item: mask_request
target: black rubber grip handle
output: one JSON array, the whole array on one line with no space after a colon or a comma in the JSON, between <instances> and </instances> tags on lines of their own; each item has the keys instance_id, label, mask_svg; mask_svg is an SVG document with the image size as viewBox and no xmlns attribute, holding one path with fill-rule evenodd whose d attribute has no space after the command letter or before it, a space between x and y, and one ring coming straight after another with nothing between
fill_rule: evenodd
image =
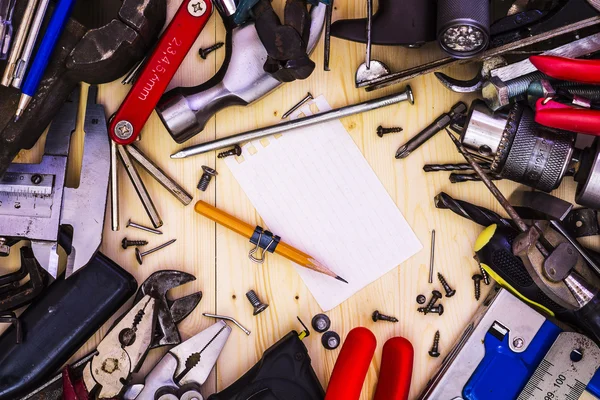
<instances>
[{"instance_id":1,"label":"black rubber grip handle","mask_svg":"<svg viewBox=\"0 0 600 400\"><path fill-rule=\"evenodd\" d=\"M0 338L0 399L12 400L41 384L49 376L54 373L129 299L135 292L137 285L135 278L101 253L97 253L87 266L67 280L61 278L49 286L46 291L31 304L20 317L24 335L22 344L16 344L14 327L9 328Z\"/></svg>"}]
</instances>

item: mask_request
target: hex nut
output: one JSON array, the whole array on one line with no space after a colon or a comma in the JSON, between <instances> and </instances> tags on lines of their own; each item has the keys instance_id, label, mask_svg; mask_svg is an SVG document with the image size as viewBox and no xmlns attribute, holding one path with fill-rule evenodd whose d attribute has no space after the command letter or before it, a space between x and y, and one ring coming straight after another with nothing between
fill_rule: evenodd
<instances>
[{"instance_id":1,"label":"hex nut","mask_svg":"<svg viewBox=\"0 0 600 400\"><path fill-rule=\"evenodd\" d=\"M510 104L510 101L508 92L508 88L504 82L500 78L496 77L490 77L490 79L483 84L482 91L482 95L487 106L494 111L496 111Z\"/></svg>"}]
</instances>

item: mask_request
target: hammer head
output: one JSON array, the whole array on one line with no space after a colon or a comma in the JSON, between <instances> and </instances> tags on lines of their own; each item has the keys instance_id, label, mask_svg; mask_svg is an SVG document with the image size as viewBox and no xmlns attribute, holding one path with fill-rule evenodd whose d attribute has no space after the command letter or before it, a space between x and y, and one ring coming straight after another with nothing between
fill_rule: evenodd
<instances>
[{"instance_id":1,"label":"hammer head","mask_svg":"<svg viewBox=\"0 0 600 400\"><path fill-rule=\"evenodd\" d=\"M157 322L151 348L154 348L166 345L175 345L181 343L181 338L176 325L191 313L199 303L202 297L202 292L197 292L179 299L173 300L168 299L167 295L170 290L197 279L192 275L181 271L169 270L162 270L154 273L140 285L134 301L136 303L146 295L150 296L156 300L157 316Z\"/></svg>"}]
</instances>

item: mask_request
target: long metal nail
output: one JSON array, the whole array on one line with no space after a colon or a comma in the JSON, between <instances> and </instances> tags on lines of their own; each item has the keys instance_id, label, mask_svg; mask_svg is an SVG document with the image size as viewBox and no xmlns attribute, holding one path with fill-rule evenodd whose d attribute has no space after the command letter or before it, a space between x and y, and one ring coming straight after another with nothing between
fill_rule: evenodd
<instances>
[{"instance_id":1,"label":"long metal nail","mask_svg":"<svg viewBox=\"0 0 600 400\"><path fill-rule=\"evenodd\" d=\"M143 257L162 249L172 244L177 240L173 239L159 246L149 250L142 252L141 252L137 246L135 250L136 258L139 264L142 265Z\"/></svg>"},{"instance_id":2,"label":"long metal nail","mask_svg":"<svg viewBox=\"0 0 600 400\"><path fill-rule=\"evenodd\" d=\"M285 119L289 117L291 115L297 110L309 101L313 99L313 96L309 91L308 94L299 102L295 105L288 111L284 114L283 115L281 119Z\"/></svg>"},{"instance_id":3,"label":"long metal nail","mask_svg":"<svg viewBox=\"0 0 600 400\"><path fill-rule=\"evenodd\" d=\"M155 234L161 235L164 233L159 230L144 226L133 222L132 222L130 218L127 223L126 227L130 227L138 229Z\"/></svg>"},{"instance_id":4,"label":"long metal nail","mask_svg":"<svg viewBox=\"0 0 600 400\"><path fill-rule=\"evenodd\" d=\"M118 169L117 148L117 144L111 140L111 146L110 161L111 167L110 171L111 183L111 219L112 231L118 231L120 227L119 224L119 207L118 184Z\"/></svg>"},{"instance_id":5,"label":"long metal nail","mask_svg":"<svg viewBox=\"0 0 600 400\"><path fill-rule=\"evenodd\" d=\"M193 198L186 190L172 179L141 151L134 145L128 145L127 150L132 157L153 177L171 194L184 205L189 205Z\"/></svg>"},{"instance_id":6,"label":"long metal nail","mask_svg":"<svg viewBox=\"0 0 600 400\"><path fill-rule=\"evenodd\" d=\"M251 332L251 331L247 329L238 322L238 321L231 317L218 315L217 314L203 313L204 316L212 318L220 319L232 322L233 323L237 326L245 333L250 336Z\"/></svg>"},{"instance_id":7,"label":"long metal nail","mask_svg":"<svg viewBox=\"0 0 600 400\"><path fill-rule=\"evenodd\" d=\"M137 170L133 164L125 147L121 145L117 145L117 147L121 160L138 195L154 227L157 228L161 227L163 223L153 202Z\"/></svg>"},{"instance_id":8,"label":"long metal nail","mask_svg":"<svg viewBox=\"0 0 600 400\"><path fill-rule=\"evenodd\" d=\"M325 32L324 55L324 71L330 71L330 65L331 43L331 29L334 1L335 0L331 0L329 5L327 5L326 10Z\"/></svg>"},{"instance_id":9,"label":"long metal nail","mask_svg":"<svg viewBox=\"0 0 600 400\"><path fill-rule=\"evenodd\" d=\"M430 260L430 265L429 278L428 283L433 283L434 264L435 246L435 230L432 230L431 235L431 239Z\"/></svg>"},{"instance_id":10,"label":"long metal nail","mask_svg":"<svg viewBox=\"0 0 600 400\"><path fill-rule=\"evenodd\" d=\"M405 91L392 95L337 109L282 123L272 126L258 129L215 140L186 148L172 155L170 158L179 159L201 154L211 151L230 147L257 139L280 133L284 133L291 130L310 126L377 109L407 101L414 105L414 97L411 87L407 86Z\"/></svg>"}]
</instances>

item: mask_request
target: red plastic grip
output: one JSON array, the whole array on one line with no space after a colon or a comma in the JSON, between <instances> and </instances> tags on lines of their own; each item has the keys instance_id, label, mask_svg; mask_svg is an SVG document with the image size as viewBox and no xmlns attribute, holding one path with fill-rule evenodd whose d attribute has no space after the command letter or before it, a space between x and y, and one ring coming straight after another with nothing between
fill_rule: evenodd
<instances>
[{"instance_id":1,"label":"red plastic grip","mask_svg":"<svg viewBox=\"0 0 600 400\"><path fill-rule=\"evenodd\" d=\"M146 123L164 92L200 33L206 25L213 11L213 5L211 0L184 0L171 22L162 35L152 54L145 63L143 68L131 90L109 124L109 133L112 139L118 144L125 145L133 143ZM132 135L126 138L119 137L114 130L118 127L122 136ZM129 122L131 126L123 122Z\"/></svg>"},{"instance_id":2,"label":"red plastic grip","mask_svg":"<svg viewBox=\"0 0 600 400\"><path fill-rule=\"evenodd\" d=\"M548 127L570 131L589 135L600 136L600 111L581 109L575 109L552 100L544 104L544 99L539 99L536 105L536 110L535 121L540 124Z\"/></svg>"},{"instance_id":3,"label":"red plastic grip","mask_svg":"<svg viewBox=\"0 0 600 400\"><path fill-rule=\"evenodd\" d=\"M358 400L360 396L364 382L376 348L377 344L376 338L372 332L363 326L350 331L343 345L335 365L328 388L326 393L325 400Z\"/></svg>"},{"instance_id":4,"label":"red plastic grip","mask_svg":"<svg viewBox=\"0 0 600 400\"><path fill-rule=\"evenodd\" d=\"M600 82L600 60L584 60L567 58L555 56L531 56L529 59L534 66L539 70L549 76L556 79L562 80L596 84Z\"/></svg>"},{"instance_id":5,"label":"red plastic grip","mask_svg":"<svg viewBox=\"0 0 600 400\"><path fill-rule=\"evenodd\" d=\"M400 337L395 337L387 341L383 348L383 352L380 373L374 400L407 400L409 395L413 369L414 351L412 344L407 339Z\"/></svg>"}]
</instances>

